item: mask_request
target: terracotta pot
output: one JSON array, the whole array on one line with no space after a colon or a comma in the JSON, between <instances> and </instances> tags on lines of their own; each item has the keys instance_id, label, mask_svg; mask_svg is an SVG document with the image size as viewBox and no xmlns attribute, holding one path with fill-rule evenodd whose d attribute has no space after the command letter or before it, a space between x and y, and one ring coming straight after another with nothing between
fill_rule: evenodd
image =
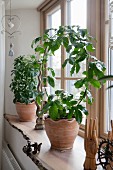
<instances>
[{"instance_id":1,"label":"terracotta pot","mask_svg":"<svg viewBox=\"0 0 113 170\"><path fill-rule=\"evenodd\" d=\"M74 141L78 133L79 127L79 125L74 118L71 120L70 121L66 119L62 119L57 121L55 121L49 118L48 117L45 121L45 128L46 132L51 144L51 148L58 149L58 150L62 150L71 149L73 146Z\"/></svg>"},{"instance_id":2,"label":"terracotta pot","mask_svg":"<svg viewBox=\"0 0 113 170\"><path fill-rule=\"evenodd\" d=\"M36 107L35 102L30 103L26 105L27 104L17 102L16 105L16 109L19 116L20 121L25 121L25 122L29 121L33 121L34 117L35 119L36 113Z\"/></svg>"}]
</instances>

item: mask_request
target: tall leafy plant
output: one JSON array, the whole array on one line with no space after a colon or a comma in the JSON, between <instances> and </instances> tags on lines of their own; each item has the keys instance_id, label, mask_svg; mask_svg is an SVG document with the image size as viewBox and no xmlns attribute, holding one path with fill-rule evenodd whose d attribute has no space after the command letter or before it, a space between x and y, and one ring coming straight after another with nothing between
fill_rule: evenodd
<instances>
[{"instance_id":1,"label":"tall leafy plant","mask_svg":"<svg viewBox=\"0 0 113 170\"><path fill-rule=\"evenodd\" d=\"M18 56L14 61L14 67L12 71L11 72L12 78L13 76L12 81L10 85L11 90L14 94L14 98L13 102L16 103L16 102L25 103L27 104L30 103L35 100L35 99L37 95L37 85L38 81L37 79L37 75L39 71L39 65L35 56Z\"/></svg>"},{"instance_id":2,"label":"tall leafy plant","mask_svg":"<svg viewBox=\"0 0 113 170\"><path fill-rule=\"evenodd\" d=\"M80 95L74 107L76 107L76 111L77 113L75 117L78 120L80 120L79 123L82 121L82 118L78 118L80 114L80 108L77 106L80 106L80 104L82 109L82 104L83 101L88 102L88 104L92 104L93 100L93 99L90 88L92 86L96 88L101 88L101 85L105 82L103 81L99 82L101 81L99 79L104 76L104 73L106 69L104 63L99 60L94 56L91 55L95 50L93 43L95 39L89 35L86 29L82 29L81 30L79 26L60 26L59 29L47 29L44 33L42 37L39 37L35 39L32 43L32 48L34 48L35 52L38 52L42 59L42 63L45 65L47 62L49 57L53 56L58 49L62 46L63 46L68 54L68 59L67 57L62 66L64 69L68 63L71 65L70 70L70 75L73 76L73 74L78 74L81 70L81 65L83 61L86 61L87 66L85 71L82 72L83 78L79 79L80 80L75 81L74 85L77 89L81 88L83 89L80 93ZM54 72L52 69L48 68L51 72L53 76L55 76ZM86 110L84 109L83 108L81 112L85 114L86 114ZM52 84L53 80L54 79L50 79L50 84ZM43 82L46 83L47 79L46 77ZM53 113L55 111L54 110L55 106L53 109Z\"/></svg>"}]
</instances>

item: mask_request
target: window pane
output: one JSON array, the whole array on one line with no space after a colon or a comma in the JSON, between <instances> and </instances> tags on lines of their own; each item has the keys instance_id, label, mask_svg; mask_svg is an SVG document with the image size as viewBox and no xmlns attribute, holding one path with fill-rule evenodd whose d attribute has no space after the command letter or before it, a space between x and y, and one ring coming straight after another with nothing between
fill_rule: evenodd
<instances>
[{"instance_id":1,"label":"window pane","mask_svg":"<svg viewBox=\"0 0 113 170\"><path fill-rule=\"evenodd\" d=\"M52 26L51 24L52 28L57 28L58 29L61 24L61 10L59 9L51 15L52 19L51 17L52 21L51 20L52 24Z\"/></svg>"},{"instance_id":2,"label":"window pane","mask_svg":"<svg viewBox=\"0 0 113 170\"><path fill-rule=\"evenodd\" d=\"M55 73L56 78L57 77L61 77L61 49L59 49L55 52L55 56L51 56L48 62L48 66L54 69ZM57 11L53 12L53 13L48 15L48 28L56 28L58 29L61 24L61 11L59 8ZM51 37L53 33L52 32L51 30Z\"/></svg>"},{"instance_id":3,"label":"window pane","mask_svg":"<svg viewBox=\"0 0 113 170\"><path fill-rule=\"evenodd\" d=\"M78 25L82 28L87 28L87 0L72 0L71 3L71 25Z\"/></svg>"},{"instance_id":4,"label":"window pane","mask_svg":"<svg viewBox=\"0 0 113 170\"><path fill-rule=\"evenodd\" d=\"M67 4L67 15L68 13L67 20L67 24L70 25L78 25L82 28L87 28L87 0L70 0L72 1L68 1ZM86 61L83 61L81 64L81 69L79 73L80 74L76 74L76 73L71 76L73 77L79 78L83 77L82 73L85 69L86 71ZM70 74L71 65L69 64L67 64L66 69L66 75L64 76L68 77L71 77ZM68 59L68 55L67 53L67 57Z\"/></svg>"},{"instance_id":5,"label":"window pane","mask_svg":"<svg viewBox=\"0 0 113 170\"><path fill-rule=\"evenodd\" d=\"M105 109L107 110L105 110L107 121L106 127L105 130L108 131L111 129L110 121L113 120L113 103L112 105L113 97L113 88L109 88L111 89L107 89L105 93L106 93L106 108ZM108 65L107 70L108 74L109 74L113 75L113 66L112 68L113 60L113 50L111 49L109 49L108 58L108 64L107 62ZM108 87L113 85L113 81L109 81L105 84L108 84L106 86Z\"/></svg>"},{"instance_id":6,"label":"window pane","mask_svg":"<svg viewBox=\"0 0 113 170\"><path fill-rule=\"evenodd\" d=\"M50 56L50 58L48 62L48 66L54 69L55 73L56 78L57 77L61 77L61 49L60 49L55 52L55 56Z\"/></svg>"},{"instance_id":7,"label":"window pane","mask_svg":"<svg viewBox=\"0 0 113 170\"><path fill-rule=\"evenodd\" d=\"M108 5L110 5L108 0L107 0L105 6L106 4L105 9L106 13L104 14L106 14L105 23L105 53L106 59L107 71L107 75L113 75L113 15L112 11L109 11ZM104 103L105 107L104 105L105 113L105 122L104 126L105 132L109 132L107 131L111 130L111 126L110 122L113 118L113 107L112 103L113 99L113 88L109 88L111 89L105 89L105 99ZM106 86L106 88L112 85L113 85L113 81L107 81Z\"/></svg>"}]
</instances>

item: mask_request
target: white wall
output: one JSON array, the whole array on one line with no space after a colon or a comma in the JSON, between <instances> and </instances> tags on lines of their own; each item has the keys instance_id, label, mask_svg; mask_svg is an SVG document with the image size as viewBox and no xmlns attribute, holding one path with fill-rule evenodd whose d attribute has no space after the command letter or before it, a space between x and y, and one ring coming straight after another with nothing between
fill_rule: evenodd
<instances>
[{"instance_id":1,"label":"white wall","mask_svg":"<svg viewBox=\"0 0 113 170\"><path fill-rule=\"evenodd\" d=\"M21 27L20 25L21 34L17 34L15 38L13 39L14 47L14 57L10 57L8 56L9 50L9 46L10 42L7 35L6 36L6 67L5 84L5 113L10 114L16 114L15 106L13 103L13 94L10 90L9 86L11 82L11 76L10 76L12 68L13 68L13 64L14 58L15 58L20 55L34 54L33 48L32 50L31 47L31 43L33 39L40 35L40 13L35 9L20 9L16 10L13 10L12 13L19 16L21 20ZM10 11L6 11L7 14Z\"/></svg>"},{"instance_id":2,"label":"white wall","mask_svg":"<svg viewBox=\"0 0 113 170\"><path fill-rule=\"evenodd\" d=\"M0 170L1 168L1 152L2 144L3 126L3 122L4 106L4 85L5 69L5 36L6 35L2 34L1 35L2 27L0 23ZM4 8L4 2L1 1L3 0L0 0L0 20L1 22L2 16L3 16L5 11Z\"/></svg>"}]
</instances>

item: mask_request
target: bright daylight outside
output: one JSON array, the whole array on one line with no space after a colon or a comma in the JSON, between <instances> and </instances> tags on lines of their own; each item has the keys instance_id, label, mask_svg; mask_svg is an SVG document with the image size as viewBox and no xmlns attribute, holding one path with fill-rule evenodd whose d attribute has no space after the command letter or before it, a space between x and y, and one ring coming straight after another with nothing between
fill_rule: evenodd
<instances>
[{"instance_id":1,"label":"bright daylight outside","mask_svg":"<svg viewBox=\"0 0 113 170\"><path fill-rule=\"evenodd\" d=\"M50 88L50 93L54 93L54 91L61 88L61 81L64 81L64 86L63 88L70 93L74 94L77 98L79 96L80 90L81 89L75 89L74 84L75 80L79 79L82 75L83 77L82 73L85 69L86 67L86 63L87 62L83 61L81 69L81 72L77 73L79 74L74 74L73 77L70 78L70 69L71 67L68 63L64 72L64 76L62 79L61 72L61 49L60 49L55 52L55 56L52 56L48 63L48 65L54 69L55 70L56 82L55 80L56 85L54 89L52 88ZM67 7L67 14L69 14L70 18L67 15L67 25L78 25L82 28L87 28L87 0L73 0L69 2L70 4L68 9ZM56 9L55 11L49 14L48 15L47 19L48 21L47 28L58 28L61 24L61 11L60 9ZM83 119L83 124L85 124L85 119ZM85 103L82 104L85 105ZM52 35L52 30L51 33ZM67 56L68 58L68 53Z\"/></svg>"}]
</instances>

